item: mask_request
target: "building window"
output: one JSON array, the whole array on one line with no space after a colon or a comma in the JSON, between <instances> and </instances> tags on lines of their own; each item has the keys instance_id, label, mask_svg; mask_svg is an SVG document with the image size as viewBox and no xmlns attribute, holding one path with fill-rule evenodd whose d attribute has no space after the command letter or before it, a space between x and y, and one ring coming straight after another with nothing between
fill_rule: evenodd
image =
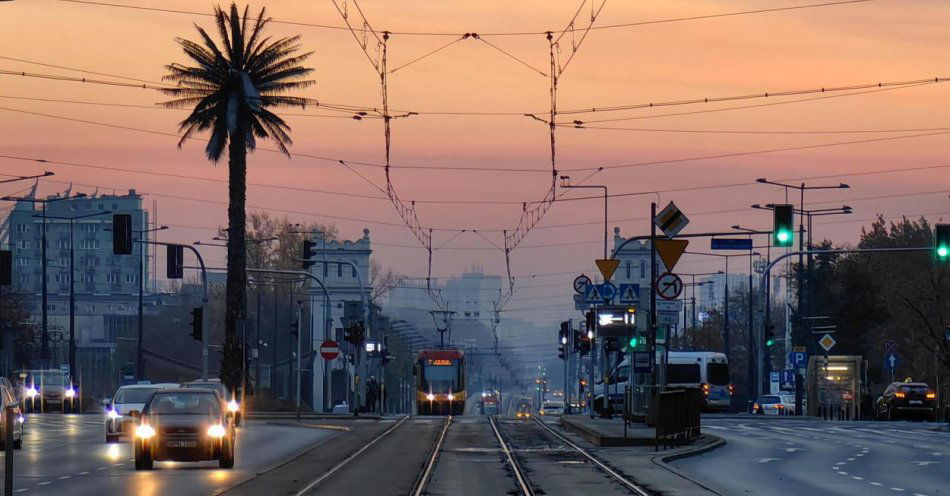
<instances>
[{"instance_id":1,"label":"building window","mask_svg":"<svg viewBox=\"0 0 950 496\"><path fill-rule=\"evenodd\" d=\"M47 311L50 312L55 312L56 310L56 305L54 304L48 304L47 307Z\"/></svg>"},{"instance_id":2,"label":"building window","mask_svg":"<svg viewBox=\"0 0 950 496\"><path fill-rule=\"evenodd\" d=\"M95 275L93 274L86 274L84 275L83 276L83 282L86 283L95 283Z\"/></svg>"},{"instance_id":3,"label":"building window","mask_svg":"<svg viewBox=\"0 0 950 496\"><path fill-rule=\"evenodd\" d=\"M640 264L640 279L644 279L646 276L646 266L645 262L641 261Z\"/></svg>"},{"instance_id":4,"label":"building window","mask_svg":"<svg viewBox=\"0 0 950 496\"><path fill-rule=\"evenodd\" d=\"M342 263L338 263L337 266L337 277L342 279L343 265Z\"/></svg>"},{"instance_id":5,"label":"building window","mask_svg":"<svg viewBox=\"0 0 950 496\"><path fill-rule=\"evenodd\" d=\"M133 283L137 282L137 274L132 273L128 273L127 275L126 273L126 282L129 283Z\"/></svg>"},{"instance_id":6,"label":"building window","mask_svg":"<svg viewBox=\"0 0 950 496\"><path fill-rule=\"evenodd\" d=\"M119 282L119 275L117 274L107 274L106 277L107 283L114 284L118 284Z\"/></svg>"},{"instance_id":7,"label":"building window","mask_svg":"<svg viewBox=\"0 0 950 496\"><path fill-rule=\"evenodd\" d=\"M97 224L90 223L86 223L81 225L81 232L86 233L94 233L98 231L98 227Z\"/></svg>"},{"instance_id":8,"label":"building window","mask_svg":"<svg viewBox=\"0 0 950 496\"><path fill-rule=\"evenodd\" d=\"M29 241L21 240L19 243L19 248L22 249L29 249L30 246Z\"/></svg>"},{"instance_id":9,"label":"building window","mask_svg":"<svg viewBox=\"0 0 950 496\"><path fill-rule=\"evenodd\" d=\"M55 279L57 283L68 283L69 281L69 275L66 273L58 273L60 274L56 274Z\"/></svg>"},{"instance_id":10,"label":"building window","mask_svg":"<svg viewBox=\"0 0 950 496\"><path fill-rule=\"evenodd\" d=\"M629 261L627 261L625 265L626 275L626 279L628 279L628 281L631 277L631 262Z\"/></svg>"},{"instance_id":11,"label":"building window","mask_svg":"<svg viewBox=\"0 0 950 496\"><path fill-rule=\"evenodd\" d=\"M100 249L100 244L99 240L82 240L80 244L80 249Z\"/></svg>"},{"instance_id":12,"label":"building window","mask_svg":"<svg viewBox=\"0 0 950 496\"><path fill-rule=\"evenodd\" d=\"M59 260L59 267L64 267L64 268L69 266L69 259L65 257L61 257Z\"/></svg>"},{"instance_id":13,"label":"building window","mask_svg":"<svg viewBox=\"0 0 950 496\"><path fill-rule=\"evenodd\" d=\"M95 305L87 305L86 308L87 313L94 314L96 310L96 309Z\"/></svg>"},{"instance_id":14,"label":"building window","mask_svg":"<svg viewBox=\"0 0 950 496\"><path fill-rule=\"evenodd\" d=\"M21 284L26 284L30 281L28 276L24 274L20 274L19 276L18 274L18 282Z\"/></svg>"},{"instance_id":15,"label":"building window","mask_svg":"<svg viewBox=\"0 0 950 496\"><path fill-rule=\"evenodd\" d=\"M354 261L354 266L352 266L350 267L351 271L351 277L356 278L357 276L356 268L356 264Z\"/></svg>"},{"instance_id":16,"label":"building window","mask_svg":"<svg viewBox=\"0 0 950 496\"><path fill-rule=\"evenodd\" d=\"M69 249L69 240L63 239L58 241L58 245L59 249Z\"/></svg>"},{"instance_id":17,"label":"building window","mask_svg":"<svg viewBox=\"0 0 950 496\"><path fill-rule=\"evenodd\" d=\"M16 227L16 232L22 233L29 232L30 230L30 224L22 223L24 224L17 224Z\"/></svg>"},{"instance_id":18,"label":"building window","mask_svg":"<svg viewBox=\"0 0 950 496\"><path fill-rule=\"evenodd\" d=\"M325 280L328 276L328 263L323 263L323 276Z\"/></svg>"}]
</instances>

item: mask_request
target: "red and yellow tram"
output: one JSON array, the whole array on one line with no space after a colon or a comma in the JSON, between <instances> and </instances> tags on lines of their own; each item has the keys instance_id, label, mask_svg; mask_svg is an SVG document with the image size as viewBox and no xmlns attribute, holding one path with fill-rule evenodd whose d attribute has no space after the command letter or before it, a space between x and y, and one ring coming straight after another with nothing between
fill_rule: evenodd
<instances>
[{"instance_id":1,"label":"red and yellow tram","mask_svg":"<svg viewBox=\"0 0 950 496\"><path fill-rule=\"evenodd\" d=\"M459 350L423 350L418 353L413 371L415 377L416 391L416 414L421 415L460 415L464 413L466 400L465 383L465 365L464 354Z\"/></svg>"}]
</instances>

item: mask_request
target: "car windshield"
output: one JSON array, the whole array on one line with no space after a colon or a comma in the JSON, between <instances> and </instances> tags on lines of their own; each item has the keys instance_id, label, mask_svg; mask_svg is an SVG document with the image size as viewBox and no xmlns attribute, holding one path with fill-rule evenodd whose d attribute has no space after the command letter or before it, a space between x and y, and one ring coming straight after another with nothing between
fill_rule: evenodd
<instances>
[{"instance_id":1,"label":"car windshield","mask_svg":"<svg viewBox=\"0 0 950 496\"><path fill-rule=\"evenodd\" d=\"M152 415L203 415L216 416L220 415L220 403L213 394L203 393L156 393L146 407L145 413Z\"/></svg>"},{"instance_id":2,"label":"car windshield","mask_svg":"<svg viewBox=\"0 0 950 496\"><path fill-rule=\"evenodd\" d=\"M692 364L668 364L667 369L667 382L670 384L700 384L700 369L699 364L694 363Z\"/></svg>"},{"instance_id":3,"label":"car windshield","mask_svg":"<svg viewBox=\"0 0 950 496\"><path fill-rule=\"evenodd\" d=\"M715 385L729 385L730 379L729 368L727 364L721 363L711 363L707 365L708 381L709 383Z\"/></svg>"},{"instance_id":4,"label":"car windshield","mask_svg":"<svg viewBox=\"0 0 950 496\"><path fill-rule=\"evenodd\" d=\"M66 375L59 371L44 371L46 372L41 372L34 375L34 382L38 385L65 385L67 380Z\"/></svg>"},{"instance_id":5,"label":"car windshield","mask_svg":"<svg viewBox=\"0 0 950 496\"><path fill-rule=\"evenodd\" d=\"M542 408L546 410L551 410L563 408L559 405L546 405Z\"/></svg>"},{"instance_id":6,"label":"car windshield","mask_svg":"<svg viewBox=\"0 0 950 496\"><path fill-rule=\"evenodd\" d=\"M426 364L423 368L423 376L429 387L433 393L448 393L451 391L459 391L458 378L458 370L456 360L451 360L449 365L444 365ZM430 361L435 362L435 360Z\"/></svg>"},{"instance_id":7,"label":"car windshield","mask_svg":"<svg viewBox=\"0 0 950 496\"><path fill-rule=\"evenodd\" d=\"M117 393L114 400L114 403L119 404L143 404L147 402L152 395L154 393L160 389L158 388L121 388Z\"/></svg>"},{"instance_id":8,"label":"car windshield","mask_svg":"<svg viewBox=\"0 0 950 496\"><path fill-rule=\"evenodd\" d=\"M909 393L913 394L922 395L926 394L929 390L929 387L924 385L909 385L907 386L901 386L900 390L905 393Z\"/></svg>"},{"instance_id":9,"label":"car windshield","mask_svg":"<svg viewBox=\"0 0 950 496\"><path fill-rule=\"evenodd\" d=\"M759 403L762 404L776 404L781 403L781 400L779 396L773 396L769 395L771 396L765 396L761 397Z\"/></svg>"},{"instance_id":10,"label":"car windshield","mask_svg":"<svg viewBox=\"0 0 950 496\"><path fill-rule=\"evenodd\" d=\"M184 383L181 387L185 388L189 388L208 389L217 391L221 394L222 398L227 399L226 388L222 383L214 382L191 382L189 383Z\"/></svg>"}]
</instances>

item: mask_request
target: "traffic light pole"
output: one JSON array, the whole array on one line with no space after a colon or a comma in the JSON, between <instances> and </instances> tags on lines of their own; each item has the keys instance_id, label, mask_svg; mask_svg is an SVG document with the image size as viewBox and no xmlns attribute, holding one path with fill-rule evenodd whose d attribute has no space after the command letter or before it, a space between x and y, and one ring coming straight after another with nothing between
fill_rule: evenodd
<instances>
[{"instance_id":1,"label":"traffic light pole","mask_svg":"<svg viewBox=\"0 0 950 496\"><path fill-rule=\"evenodd\" d=\"M762 396L764 392L764 378L767 371L766 366L764 344L770 318L770 297L769 282L771 269L781 261L792 256L853 253L875 253L935 251L933 246L925 247L868 248L821 250L808 250L785 253L770 261L763 271L760 284L761 296L764 307L764 317L762 326L759 326L755 342L758 360L757 367L757 396Z\"/></svg>"}]
</instances>

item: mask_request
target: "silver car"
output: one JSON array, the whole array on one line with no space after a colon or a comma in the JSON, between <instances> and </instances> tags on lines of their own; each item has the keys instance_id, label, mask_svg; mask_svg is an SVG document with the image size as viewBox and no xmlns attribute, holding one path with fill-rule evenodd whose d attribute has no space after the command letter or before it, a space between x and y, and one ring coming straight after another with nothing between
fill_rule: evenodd
<instances>
[{"instance_id":1,"label":"silver car","mask_svg":"<svg viewBox=\"0 0 950 496\"><path fill-rule=\"evenodd\" d=\"M159 384L138 384L122 386L117 390L112 400L106 400L105 404L106 408L104 419L106 443L117 443L121 435L129 435L137 420L130 416L128 412L135 411L141 412L147 402L156 391L178 387L178 384L166 383Z\"/></svg>"}]
</instances>

